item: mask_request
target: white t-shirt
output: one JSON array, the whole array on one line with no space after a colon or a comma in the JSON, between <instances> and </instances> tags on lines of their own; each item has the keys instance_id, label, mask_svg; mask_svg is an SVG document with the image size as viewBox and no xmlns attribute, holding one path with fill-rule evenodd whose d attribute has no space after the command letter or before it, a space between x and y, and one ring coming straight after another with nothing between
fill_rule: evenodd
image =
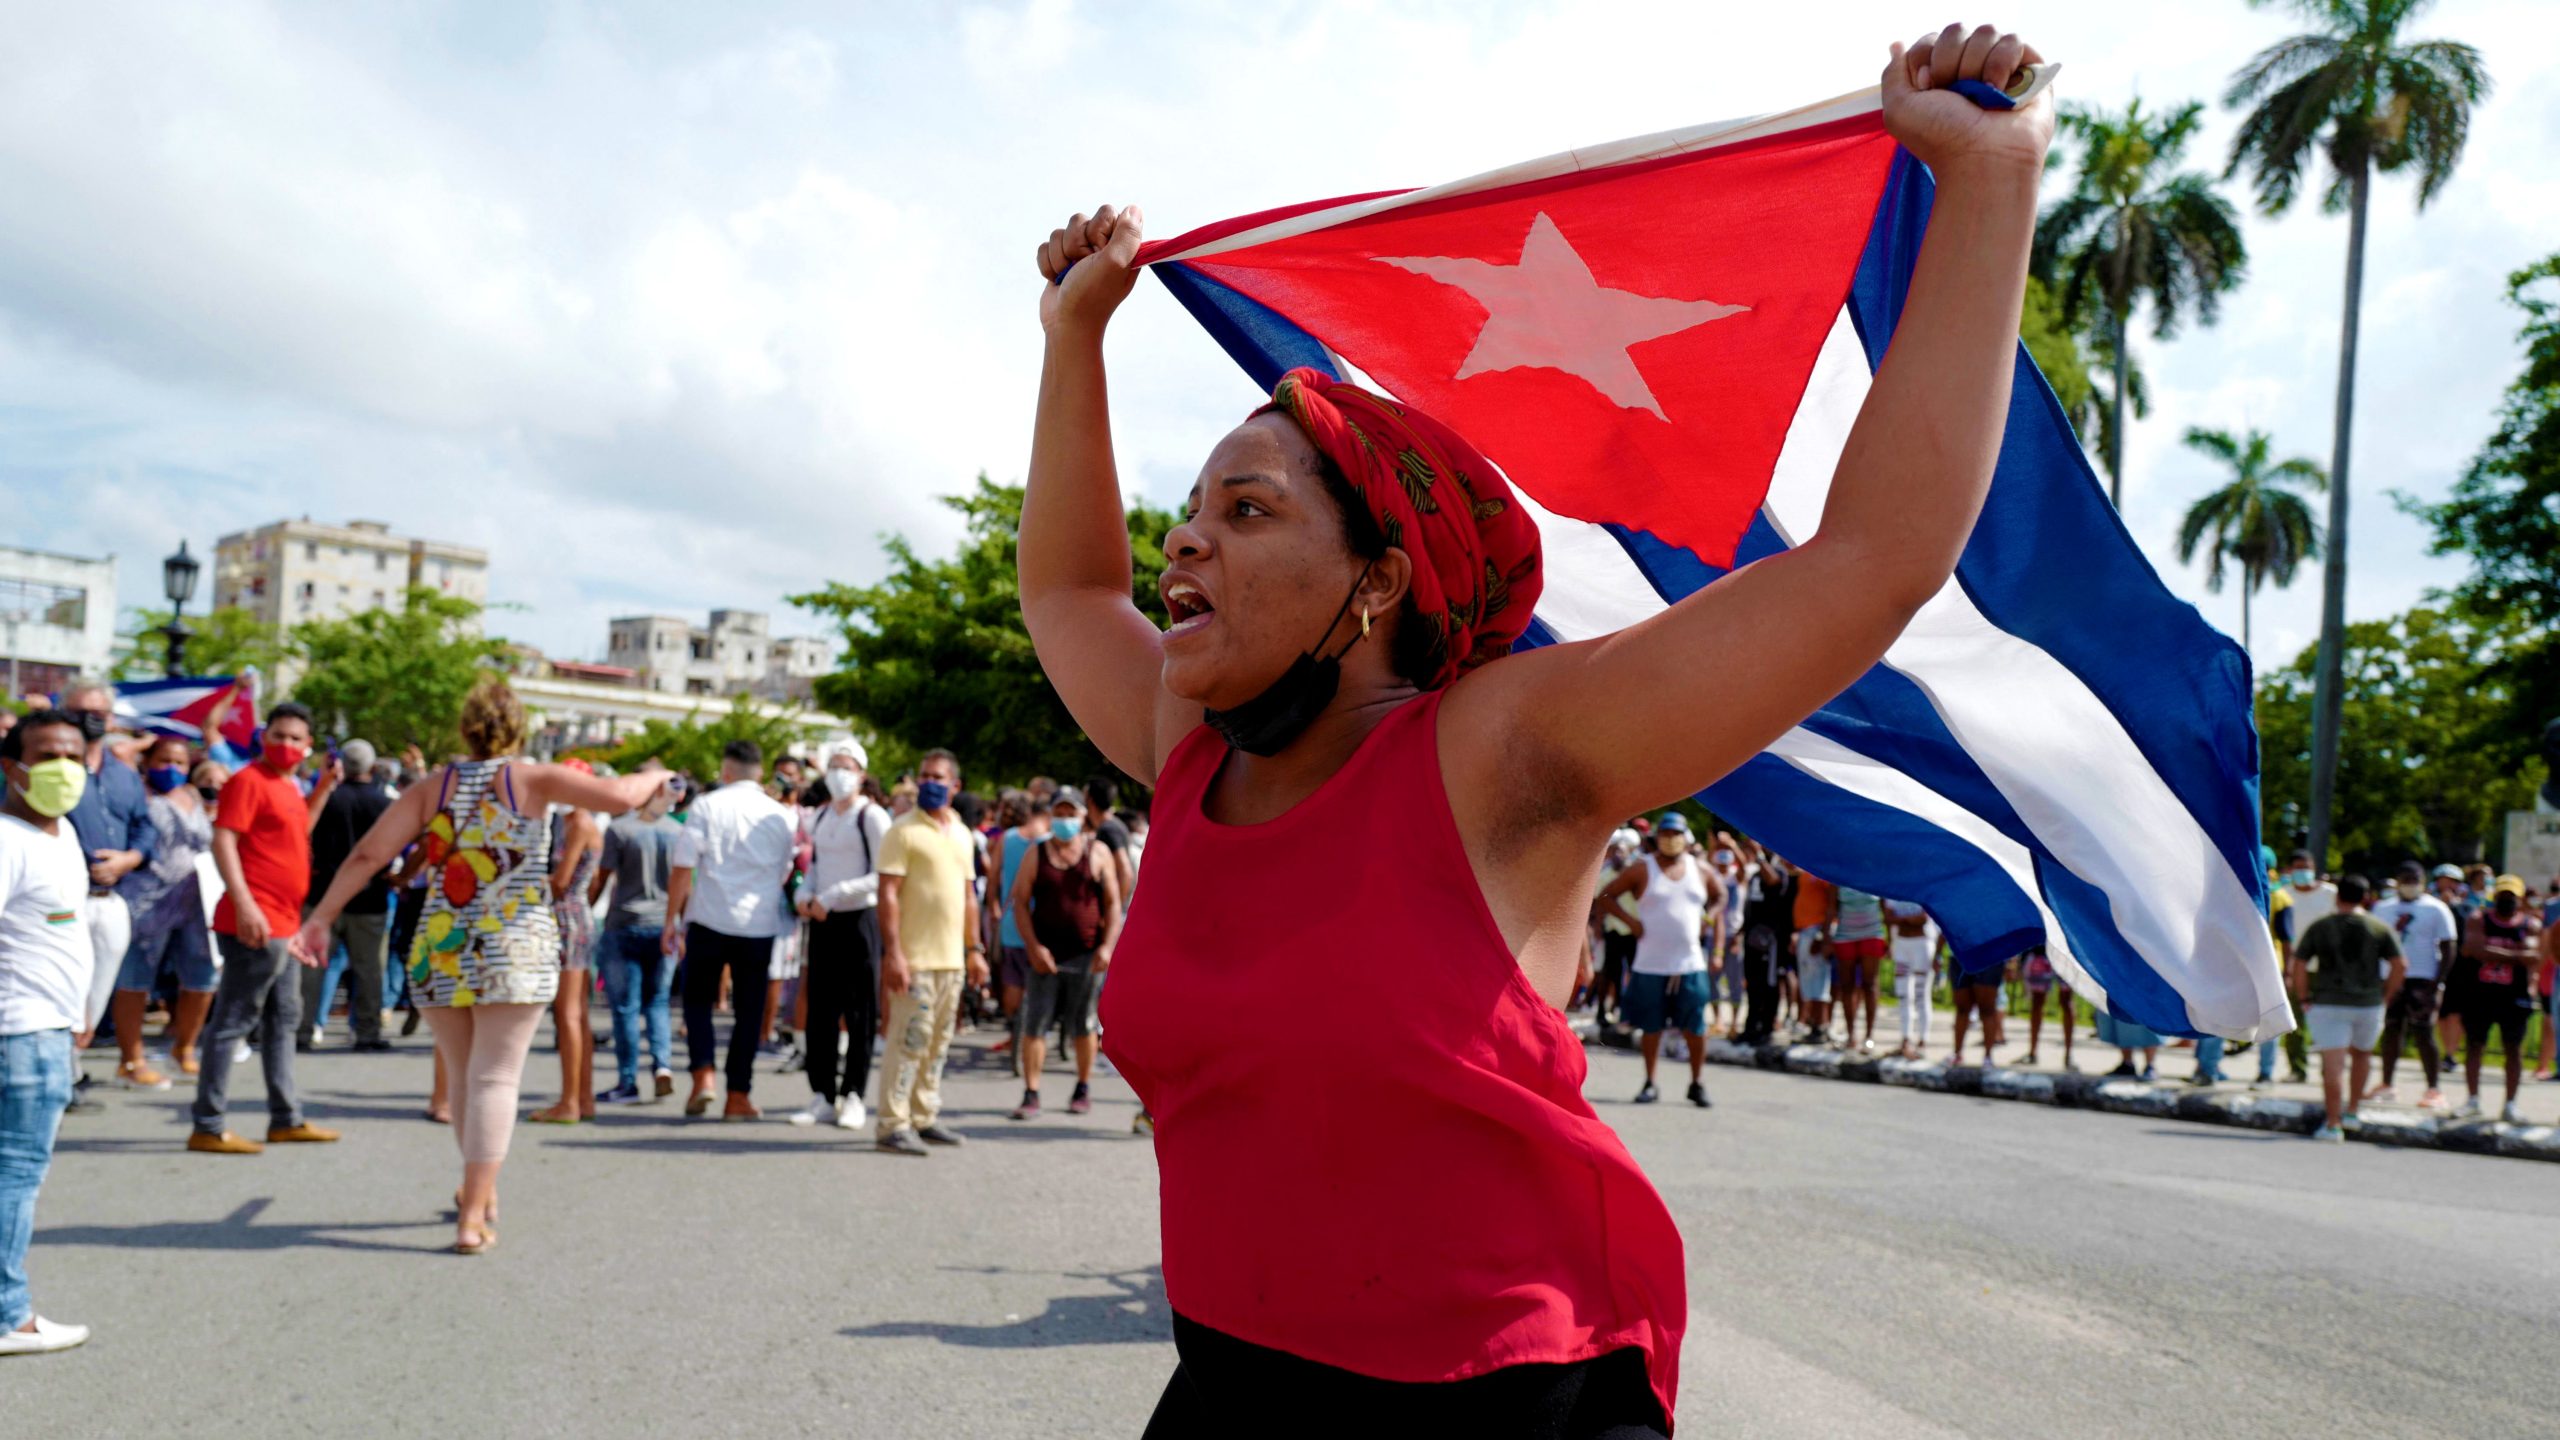
<instances>
[{"instance_id":1,"label":"white t-shirt","mask_svg":"<svg viewBox=\"0 0 2560 1440\"><path fill-rule=\"evenodd\" d=\"M2287 885L2285 890L2290 900L2288 915L2288 944L2298 943L2313 924L2335 912L2337 891L2333 885L2323 883L2307 891Z\"/></svg>"},{"instance_id":2,"label":"white t-shirt","mask_svg":"<svg viewBox=\"0 0 2560 1440\"><path fill-rule=\"evenodd\" d=\"M1648 975L1679 975L1707 970L1701 939L1709 893L1702 862L1696 855L1686 855L1680 876L1667 878L1657 857L1642 857L1648 873L1636 915L1643 927L1631 966L1632 973Z\"/></svg>"},{"instance_id":3,"label":"white t-shirt","mask_svg":"<svg viewBox=\"0 0 2560 1440\"><path fill-rule=\"evenodd\" d=\"M849 810L839 813L832 804L819 807L808 819L805 827L812 840L812 860L805 891L833 913L874 909L878 890L877 860L891 820L886 810L865 799L857 799Z\"/></svg>"},{"instance_id":4,"label":"white t-shirt","mask_svg":"<svg viewBox=\"0 0 2560 1440\"><path fill-rule=\"evenodd\" d=\"M2434 895L2422 893L2417 899L2404 901L2394 897L2374 905L2372 915L2394 930L2407 965L2406 975L2416 980L2439 977L2442 952L2438 942L2459 942L2458 926L2449 907Z\"/></svg>"},{"instance_id":5,"label":"white t-shirt","mask_svg":"<svg viewBox=\"0 0 2560 1440\"><path fill-rule=\"evenodd\" d=\"M0 1036L79 1028L96 959L84 915L89 883L87 863L69 818L59 820L53 836L14 816L0 815Z\"/></svg>"},{"instance_id":6,"label":"white t-shirt","mask_svg":"<svg viewBox=\"0 0 2560 1440\"><path fill-rule=\"evenodd\" d=\"M795 923L783 905L783 886L795 858L797 828L795 812L769 797L753 781L739 781L717 788L691 804L683 834L672 847L672 866L694 870L693 888L685 920L739 938L769 938L786 933Z\"/></svg>"}]
</instances>

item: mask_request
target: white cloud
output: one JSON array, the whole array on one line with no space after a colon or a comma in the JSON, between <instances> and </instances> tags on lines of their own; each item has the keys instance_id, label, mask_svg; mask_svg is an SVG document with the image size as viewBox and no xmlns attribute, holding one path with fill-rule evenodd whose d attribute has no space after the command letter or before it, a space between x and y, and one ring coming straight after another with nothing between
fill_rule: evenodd
<instances>
[{"instance_id":1,"label":"white cloud","mask_svg":"<svg viewBox=\"0 0 2560 1440\"><path fill-rule=\"evenodd\" d=\"M1270 204L1448 178L1570 145L1798 103L1870 83L1908 7L1878 0L1832 6L1809 42L1797 14L1672 4L1407 5L1327 0L1245 9L1028 0L961 12L808 3L638 11L490 3L355 10L239 5L35 8L0 59L0 469L25 543L126 554L128 599L149 597L160 551L282 515L365 516L491 549L496 597L532 608L499 624L565 655L598 653L609 613L764 604L831 579L876 576L881 530L943 544L954 523L930 496L1023 469L1038 358L1031 246L1071 210L1137 198L1160 235ZM2551 7L2515 0L2430 11L2426 28L2481 43L2500 79L2459 178L2422 218L2400 181L2382 186L2375 213L2356 469L2353 612L2378 615L2455 576L2382 492L2441 493L2483 435L2515 355L2500 280L2560 235L2560 20ZM2344 224L2313 213L2249 223L2254 275L2217 328L2141 346L2160 406L2132 435L2127 520L2177 589L2235 628L2238 602L2166 562L2179 508L2212 478L2176 441L2187 423L2270 429L2282 450L2326 459ZM1169 501L1253 391L1185 315L1146 286L1112 341L1122 468L1147 495ZM2037 17L2077 96L2212 97L2237 62L2293 22L2212 0L2155 6L2137 31L2102 9ZM2260 599L2260 658L2277 664L2317 622L2317 583ZM2217 163L2231 123L2219 110L2195 160Z\"/></svg>"}]
</instances>

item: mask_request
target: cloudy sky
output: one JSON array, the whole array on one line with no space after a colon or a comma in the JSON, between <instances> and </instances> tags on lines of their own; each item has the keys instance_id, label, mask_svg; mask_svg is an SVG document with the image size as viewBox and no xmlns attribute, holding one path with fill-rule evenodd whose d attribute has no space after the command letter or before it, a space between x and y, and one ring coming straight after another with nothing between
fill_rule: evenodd
<instances>
[{"instance_id":1,"label":"cloudy sky","mask_svg":"<svg viewBox=\"0 0 2560 1440\"><path fill-rule=\"evenodd\" d=\"M1947 17L1880 2L1770 6L1628 3L892 4L55 5L6 0L0 115L0 540L122 559L125 603L156 600L158 556L275 517L362 518L489 549L501 629L567 658L598 658L610 614L766 606L784 633L815 628L782 595L881 572L880 534L900 530L937 549L956 532L932 497L1024 469L1038 356L1032 246L1071 210L1136 198L1160 235L1271 204L1448 179L1572 145L1784 107L1871 84L1887 43ZM2373 222L2355 465L2352 615L2390 614L2460 573L2384 495L2443 493L2481 441L2518 357L2501 277L2560 243L2560 7L2547 0L2445 0L2421 29L2480 45L2497 80L2459 177L2422 216L2405 181L2380 186ZM2130 445L2127 519L2175 588L2236 632L2237 592L2211 597L2170 552L2178 511L2215 477L2175 442L2188 424L2269 429L2284 452L2327 460L2345 225L2309 208L2280 222L2248 220L2252 276L2216 328L2141 347L2158 403ZM2065 95L2104 104L2205 98L2291 20L2229 0L2154 0L2132 24L2121 7L2028 3L2001 19L2066 64ZM1144 287L1114 336L1116 422L1125 472L1165 503L1254 394L1161 290ZM2260 603L2259 663L2286 660L2316 632L2317 578ZM2218 110L2194 163L2218 169L2232 125Z\"/></svg>"}]
</instances>

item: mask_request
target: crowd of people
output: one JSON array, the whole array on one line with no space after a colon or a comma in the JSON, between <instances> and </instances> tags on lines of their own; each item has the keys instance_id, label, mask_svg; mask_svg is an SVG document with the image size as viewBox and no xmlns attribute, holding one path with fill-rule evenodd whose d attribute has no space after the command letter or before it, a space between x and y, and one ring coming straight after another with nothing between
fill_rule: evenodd
<instances>
[{"instance_id":1,"label":"crowd of people","mask_svg":"<svg viewBox=\"0 0 2560 1440\"><path fill-rule=\"evenodd\" d=\"M70 1348L88 1331L35 1315L23 1271L35 1201L62 1118L103 1110L105 1091L163 1092L192 1083L188 1152L240 1156L341 1138L305 1114L293 1060L324 1045L342 996L349 1050L381 1053L426 1025L436 1060L424 1118L452 1126L462 1161L454 1250L476 1256L496 1244L497 1189L539 1020L552 1015L562 1078L558 1100L525 1119L575 1125L606 1106L669 1100L686 1070L685 1115L752 1122L758 1065L805 1076L811 1095L790 1122L871 1131L877 1149L914 1157L965 1143L942 1116L941 1079L953 1033L964 1021L999 1026L1025 1086L1014 1120L1036 1120L1050 1033L1074 1060L1069 1113L1086 1113L1097 1056L1096 1001L1145 846L1145 815L1117 812L1113 781L966 793L957 756L935 749L886 789L849 735L770 764L753 741L732 741L707 783L646 760L622 777L584 760L529 760L523 706L494 678L473 691L459 719L466 754L438 765L412 747L391 760L362 738L322 746L309 711L288 701L266 714L253 761L230 771L185 739L126 728L109 684L81 682L24 716L0 712L6 819L0 822L0 1355ZM255 1058L269 1109L262 1139L229 1126L231 1070ZM613 1083L597 1089L589 1012L599 987L610 1015ZM111 1079L92 1078L83 1057L111 1031L117 1059Z\"/></svg>"},{"instance_id":2,"label":"crowd of people","mask_svg":"<svg viewBox=\"0 0 2560 1440\"><path fill-rule=\"evenodd\" d=\"M1612 835L1591 910L1597 967L1577 1001L1591 1004L1606 1039L1630 1035L1646 1061L1639 1104L1659 1098L1654 1078L1665 1032L1680 1034L1691 1070L1690 1101L1706 1106L1700 1066L1710 1036L1761 1045L1778 1039L1874 1054L1887 960L1898 1007L1897 1055L1916 1060L1928 1042L1938 995L1953 1009L1951 1063L1964 1063L1970 1033L1979 1065L1997 1064L2013 1011L2025 1011L2027 1048L2008 1063L2040 1065L2047 1009L2056 1011L2063 1068L2074 1069L2075 997L2043 948L1962 964L1923 906L1832 884L1725 830L1701 853L1688 819L1675 810ZM2258 1046L2255 1089L2272 1087L2281 1056L2295 1084L2311 1080L2310 1052L2317 1051L2328 1114L2317 1138L2342 1139L2347 1115L2367 1104L2396 1102L2398 1068L2413 1055L2424 1075L2420 1111L2454 1112L2439 1077L2459 1056L2466 1095L2458 1116L2483 1117L2482 1070L2494 1040L2503 1063L2502 1120L2523 1123L2517 1097L2530 1064L2538 1081L2560 1080L2560 1019L2553 993L2560 970L2560 877L2544 889L2481 865L2399 863L2386 893L2358 873L2323 878L2306 852L2278 869L2267 851L2270 938L2303 1021L2281 1040ZM2096 1038L2121 1052L2113 1075L2155 1080L2164 1036L2091 1006ZM2193 1086L2225 1084L2222 1061L2251 1047L2210 1037L2194 1041Z\"/></svg>"}]
</instances>

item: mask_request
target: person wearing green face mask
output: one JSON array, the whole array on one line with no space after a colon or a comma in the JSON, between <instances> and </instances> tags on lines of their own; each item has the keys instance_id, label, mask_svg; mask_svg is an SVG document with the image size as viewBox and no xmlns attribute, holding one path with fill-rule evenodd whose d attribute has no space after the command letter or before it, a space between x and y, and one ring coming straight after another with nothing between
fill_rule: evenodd
<instances>
[{"instance_id":1,"label":"person wearing green face mask","mask_svg":"<svg viewBox=\"0 0 2560 1440\"><path fill-rule=\"evenodd\" d=\"M88 1339L88 1329L38 1318L30 1304L25 1264L38 1192L48 1170L59 1122L73 1094L73 1032L82 1021L90 975L97 962L83 914L89 886L87 858L67 817L88 785L79 717L49 708L33 712L0 737L0 775L8 789L0 805L0 1355L50 1352L75 1346Z\"/></svg>"}]
</instances>

